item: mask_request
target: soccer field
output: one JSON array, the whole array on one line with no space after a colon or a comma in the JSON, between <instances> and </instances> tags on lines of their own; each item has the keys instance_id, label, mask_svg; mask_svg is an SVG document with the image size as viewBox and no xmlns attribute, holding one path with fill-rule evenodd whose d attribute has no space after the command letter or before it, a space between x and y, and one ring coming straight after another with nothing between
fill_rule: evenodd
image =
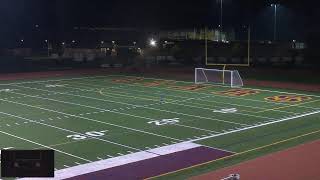
<instances>
[{"instance_id":1,"label":"soccer field","mask_svg":"<svg viewBox=\"0 0 320 180\"><path fill-rule=\"evenodd\" d=\"M240 88L232 88L215 85L195 85L190 82L116 75L110 76L94 76L72 77L4 82L0 83L0 149L52 149L56 151L56 170L68 168L79 165L145 151L182 142L199 144L205 146L224 150L228 152L237 153L266 145L305 133L320 130L320 94L278 90L274 89Z\"/></svg>"}]
</instances>

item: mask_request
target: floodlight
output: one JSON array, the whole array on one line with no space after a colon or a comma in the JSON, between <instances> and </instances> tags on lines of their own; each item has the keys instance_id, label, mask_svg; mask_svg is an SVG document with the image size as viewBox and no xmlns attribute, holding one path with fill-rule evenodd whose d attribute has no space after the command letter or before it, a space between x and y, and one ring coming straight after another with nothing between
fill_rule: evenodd
<instances>
[{"instance_id":1,"label":"floodlight","mask_svg":"<svg viewBox=\"0 0 320 180\"><path fill-rule=\"evenodd\" d=\"M156 40L152 39L150 39L149 44L150 46L155 47L157 46L157 44Z\"/></svg>"}]
</instances>

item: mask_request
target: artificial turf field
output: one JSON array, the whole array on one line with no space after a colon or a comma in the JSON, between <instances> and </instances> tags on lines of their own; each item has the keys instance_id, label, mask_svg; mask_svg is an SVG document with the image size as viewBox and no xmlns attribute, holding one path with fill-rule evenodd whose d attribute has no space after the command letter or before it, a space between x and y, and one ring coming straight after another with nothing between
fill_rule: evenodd
<instances>
[{"instance_id":1,"label":"artificial turf field","mask_svg":"<svg viewBox=\"0 0 320 180\"><path fill-rule=\"evenodd\" d=\"M56 149L56 170L134 153L182 142L191 142L236 153L242 152L302 134L315 131L320 129L320 95L315 93L288 91L273 89L241 88L232 88L216 85L195 85L190 82L116 75L108 76L90 76L11 81L3 81L0 86L0 149Z\"/></svg>"}]
</instances>

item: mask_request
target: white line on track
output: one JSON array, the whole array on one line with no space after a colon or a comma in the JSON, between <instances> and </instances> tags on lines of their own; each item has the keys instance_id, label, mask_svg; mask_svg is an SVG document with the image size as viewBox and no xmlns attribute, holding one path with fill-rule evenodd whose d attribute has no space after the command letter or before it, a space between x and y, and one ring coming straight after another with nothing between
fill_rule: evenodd
<instances>
[{"instance_id":1,"label":"white line on track","mask_svg":"<svg viewBox=\"0 0 320 180\"><path fill-rule=\"evenodd\" d=\"M45 145L29 140L15 135L5 132L0 130L0 133L5 134L9 136L14 137L21 140L34 144L35 144L42 147L49 149L54 150L57 152L73 157L83 160L87 162L93 162L89 160L75 155L59 150Z\"/></svg>"}]
</instances>

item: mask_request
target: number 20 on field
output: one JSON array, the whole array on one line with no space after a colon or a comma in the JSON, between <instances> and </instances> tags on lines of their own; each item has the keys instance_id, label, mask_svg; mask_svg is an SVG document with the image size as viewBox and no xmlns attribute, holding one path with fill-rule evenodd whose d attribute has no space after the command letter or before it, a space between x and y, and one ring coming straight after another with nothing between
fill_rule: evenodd
<instances>
[{"instance_id":1,"label":"number 20 on field","mask_svg":"<svg viewBox=\"0 0 320 180\"><path fill-rule=\"evenodd\" d=\"M165 119L159 120L149 121L148 124L154 124L158 126L160 126L170 124L174 124L179 122L179 118L175 118L171 119Z\"/></svg>"}]
</instances>

